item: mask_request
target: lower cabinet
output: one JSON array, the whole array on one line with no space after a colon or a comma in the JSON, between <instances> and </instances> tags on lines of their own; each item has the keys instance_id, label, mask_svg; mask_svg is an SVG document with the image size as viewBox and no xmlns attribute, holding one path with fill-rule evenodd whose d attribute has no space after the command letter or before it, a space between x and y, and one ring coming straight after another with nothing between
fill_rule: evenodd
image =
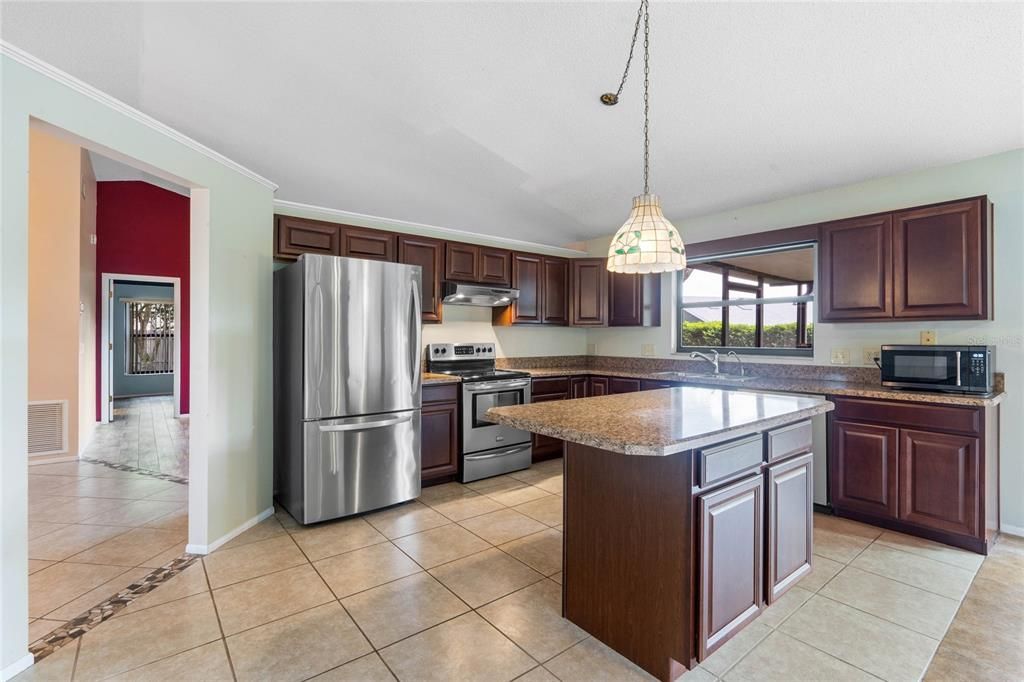
<instances>
[{"instance_id":1,"label":"lower cabinet","mask_svg":"<svg viewBox=\"0 0 1024 682\"><path fill-rule=\"evenodd\" d=\"M532 388L531 403L569 399L570 395L570 380L566 377L545 377L532 380ZM562 456L564 451L564 441L541 434L533 433L532 440L533 461L537 461Z\"/></svg>"},{"instance_id":2,"label":"lower cabinet","mask_svg":"<svg viewBox=\"0 0 1024 682\"><path fill-rule=\"evenodd\" d=\"M809 453L769 467L766 472L767 500L767 527L768 541L766 602L770 605L811 570L813 550L813 485L812 454Z\"/></svg>"},{"instance_id":3,"label":"lower cabinet","mask_svg":"<svg viewBox=\"0 0 1024 682\"><path fill-rule=\"evenodd\" d=\"M458 384L427 385L423 389L423 399L421 413L421 480L425 482L436 479L455 475L458 471L458 400L459 388Z\"/></svg>"},{"instance_id":4,"label":"lower cabinet","mask_svg":"<svg viewBox=\"0 0 1024 682\"><path fill-rule=\"evenodd\" d=\"M641 390L641 379L622 377L608 377L608 392L611 394L616 394L632 392L636 392Z\"/></svg>"},{"instance_id":5,"label":"lower cabinet","mask_svg":"<svg viewBox=\"0 0 1024 682\"><path fill-rule=\"evenodd\" d=\"M897 491L898 473L897 468L898 430L891 427L840 421L834 421L832 447L835 463L831 471L831 501L834 507L841 508L893 519L897 517Z\"/></svg>"},{"instance_id":6,"label":"lower cabinet","mask_svg":"<svg viewBox=\"0 0 1024 682\"><path fill-rule=\"evenodd\" d=\"M698 496L697 511L700 530L698 659L703 660L760 613L763 607L764 501L764 477L758 473L716 492Z\"/></svg>"},{"instance_id":7,"label":"lower cabinet","mask_svg":"<svg viewBox=\"0 0 1024 682\"><path fill-rule=\"evenodd\" d=\"M588 380L588 392L590 397L609 395L609 379L606 377L599 377L591 376Z\"/></svg>"},{"instance_id":8,"label":"lower cabinet","mask_svg":"<svg viewBox=\"0 0 1024 682\"><path fill-rule=\"evenodd\" d=\"M587 376L576 376L569 379L569 398L574 399L589 397L589 381Z\"/></svg>"},{"instance_id":9,"label":"lower cabinet","mask_svg":"<svg viewBox=\"0 0 1024 682\"><path fill-rule=\"evenodd\" d=\"M968 436L901 429L899 460L899 520L953 533L977 536L980 532L980 508L978 495L980 470L979 439Z\"/></svg>"}]
</instances>

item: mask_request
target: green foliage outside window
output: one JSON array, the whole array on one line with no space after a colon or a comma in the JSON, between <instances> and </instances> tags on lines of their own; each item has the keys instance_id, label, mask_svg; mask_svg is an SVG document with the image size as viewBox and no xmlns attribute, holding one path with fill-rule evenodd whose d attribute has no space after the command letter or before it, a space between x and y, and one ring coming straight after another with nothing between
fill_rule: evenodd
<instances>
[{"instance_id":1,"label":"green foliage outside window","mask_svg":"<svg viewBox=\"0 0 1024 682\"><path fill-rule=\"evenodd\" d=\"M709 321L707 322L686 322L682 325L681 346L701 346L722 347L722 321ZM796 322L792 323L768 325L764 327L761 347L772 348L796 348ZM729 337L727 345L731 347L755 347L755 324L731 323L729 327ZM807 344L813 344L813 324L808 323L807 328Z\"/></svg>"}]
</instances>

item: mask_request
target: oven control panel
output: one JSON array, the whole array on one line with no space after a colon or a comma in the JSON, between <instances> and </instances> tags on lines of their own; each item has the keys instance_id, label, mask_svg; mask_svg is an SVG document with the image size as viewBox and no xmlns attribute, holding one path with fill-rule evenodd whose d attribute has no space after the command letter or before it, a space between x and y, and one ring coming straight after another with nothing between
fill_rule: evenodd
<instances>
[{"instance_id":1,"label":"oven control panel","mask_svg":"<svg viewBox=\"0 0 1024 682\"><path fill-rule=\"evenodd\" d=\"M427 359L432 360L472 360L495 359L495 348L492 342L481 342L479 343L452 343L427 344Z\"/></svg>"}]
</instances>

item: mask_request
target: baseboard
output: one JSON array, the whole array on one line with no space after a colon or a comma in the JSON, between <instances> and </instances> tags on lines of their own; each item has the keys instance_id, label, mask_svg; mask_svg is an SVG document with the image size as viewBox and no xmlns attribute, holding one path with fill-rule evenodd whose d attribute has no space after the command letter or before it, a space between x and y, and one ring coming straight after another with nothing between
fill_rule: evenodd
<instances>
[{"instance_id":1,"label":"baseboard","mask_svg":"<svg viewBox=\"0 0 1024 682\"><path fill-rule=\"evenodd\" d=\"M1000 532L1005 534L1019 537L1024 538L1024 527L1013 526L1005 524L1001 524L1000 528Z\"/></svg>"},{"instance_id":2,"label":"baseboard","mask_svg":"<svg viewBox=\"0 0 1024 682\"><path fill-rule=\"evenodd\" d=\"M81 458L78 455L70 454L65 455L47 456L33 457L35 458L30 457L28 461L29 467L34 466L59 463L73 461L77 461Z\"/></svg>"},{"instance_id":3,"label":"baseboard","mask_svg":"<svg viewBox=\"0 0 1024 682\"><path fill-rule=\"evenodd\" d=\"M0 671L0 682L6 682L31 666L34 662L34 657L30 652L24 656Z\"/></svg>"},{"instance_id":4,"label":"baseboard","mask_svg":"<svg viewBox=\"0 0 1024 682\"><path fill-rule=\"evenodd\" d=\"M187 544L185 552L195 554L208 554L214 551L237 536L275 514L273 505L256 516L251 518L245 522L208 545Z\"/></svg>"}]
</instances>

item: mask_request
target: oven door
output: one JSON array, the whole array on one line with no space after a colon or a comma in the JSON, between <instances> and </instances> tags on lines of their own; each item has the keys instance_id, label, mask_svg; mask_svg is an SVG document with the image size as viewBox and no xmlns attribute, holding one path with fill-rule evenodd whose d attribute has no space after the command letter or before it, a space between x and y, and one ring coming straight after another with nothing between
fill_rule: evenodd
<instances>
[{"instance_id":1,"label":"oven door","mask_svg":"<svg viewBox=\"0 0 1024 682\"><path fill-rule=\"evenodd\" d=\"M951 391L961 391L966 389L970 383L969 364L969 354L962 348L883 348L881 355L882 382L883 386Z\"/></svg>"},{"instance_id":2,"label":"oven door","mask_svg":"<svg viewBox=\"0 0 1024 682\"><path fill-rule=\"evenodd\" d=\"M530 379L487 382L463 383L462 431L463 439L463 452L470 453L530 441L530 436L528 432L488 421L485 416L487 410L493 407L528 404L531 396Z\"/></svg>"}]
</instances>

